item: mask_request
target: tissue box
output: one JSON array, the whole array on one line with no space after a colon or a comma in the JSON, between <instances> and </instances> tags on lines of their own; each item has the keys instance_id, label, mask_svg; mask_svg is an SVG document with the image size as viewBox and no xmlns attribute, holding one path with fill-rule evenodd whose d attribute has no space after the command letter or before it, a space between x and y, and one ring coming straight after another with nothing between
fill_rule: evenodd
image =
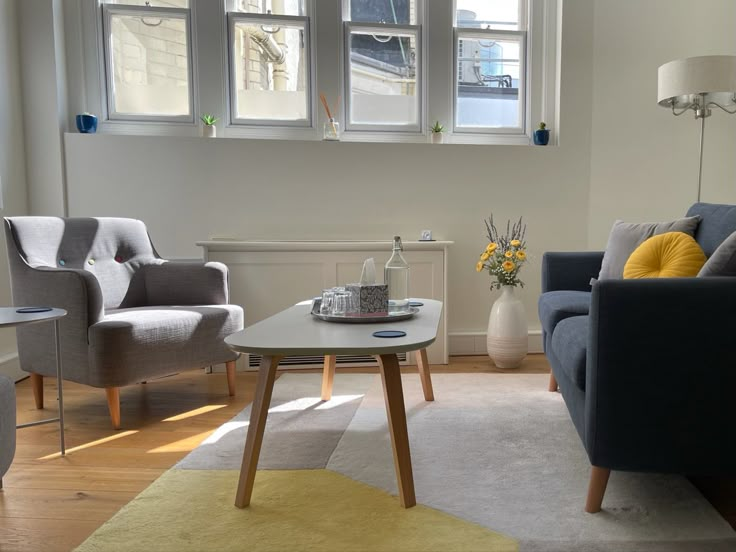
<instances>
[{"instance_id":1,"label":"tissue box","mask_svg":"<svg viewBox=\"0 0 736 552\"><path fill-rule=\"evenodd\" d=\"M348 284L345 289L352 294L354 301L353 308L355 313L359 315L388 315L388 286L385 284L365 285L357 284Z\"/></svg>"}]
</instances>

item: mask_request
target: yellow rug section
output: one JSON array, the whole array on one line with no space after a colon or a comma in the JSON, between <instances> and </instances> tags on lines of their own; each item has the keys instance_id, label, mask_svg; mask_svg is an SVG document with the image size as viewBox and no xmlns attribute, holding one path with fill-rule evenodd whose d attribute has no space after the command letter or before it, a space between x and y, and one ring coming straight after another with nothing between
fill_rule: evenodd
<instances>
[{"instance_id":1,"label":"yellow rug section","mask_svg":"<svg viewBox=\"0 0 736 552\"><path fill-rule=\"evenodd\" d=\"M127 551L217 552L238 551L268 552L313 551L448 552L517 552L519 546L515 540L425 506L403 509L395 496L327 470L258 471L250 507L240 510L233 506L238 471L177 470L167 472L99 529L78 548L76 552Z\"/></svg>"}]
</instances>

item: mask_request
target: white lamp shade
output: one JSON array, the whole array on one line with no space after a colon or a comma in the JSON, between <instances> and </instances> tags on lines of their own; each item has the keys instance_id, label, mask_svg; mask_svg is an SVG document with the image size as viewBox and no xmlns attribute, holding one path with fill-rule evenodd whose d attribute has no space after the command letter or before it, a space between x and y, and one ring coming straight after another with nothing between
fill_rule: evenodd
<instances>
[{"instance_id":1,"label":"white lamp shade","mask_svg":"<svg viewBox=\"0 0 736 552\"><path fill-rule=\"evenodd\" d=\"M736 94L736 56L717 55L694 57L672 61L660 66L658 72L658 104L664 107L674 107L685 106L692 102L692 96L705 93L709 94L709 99L723 105L733 105Z\"/></svg>"}]
</instances>

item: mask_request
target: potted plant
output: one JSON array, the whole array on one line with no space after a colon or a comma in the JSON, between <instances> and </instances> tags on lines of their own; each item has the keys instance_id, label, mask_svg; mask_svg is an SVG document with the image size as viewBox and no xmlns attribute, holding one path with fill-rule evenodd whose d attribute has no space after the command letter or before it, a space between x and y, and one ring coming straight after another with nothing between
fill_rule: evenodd
<instances>
[{"instance_id":1,"label":"potted plant","mask_svg":"<svg viewBox=\"0 0 736 552\"><path fill-rule=\"evenodd\" d=\"M539 127L534 133L534 143L537 145L547 145L549 141L549 131L546 127L546 123L540 121Z\"/></svg>"},{"instance_id":2,"label":"potted plant","mask_svg":"<svg viewBox=\"0 0 736 552\"><path fill-rule=\"evenodd\" d=\"M437 120L431 128L431 143L436 144L443 144L443 137L444 127Z\"/></svg>"},{"instance_id":3,"label":"potted plant","mask_svg":"<svg viewBox=\"0 0 736 552\"><path fill-rule=\"evenodd\" d=\"M214 115L208 114L204 114L200 117L203 124L202 131L202 136L212 138L216 137L216 127L215 125L218 120Z\"/></svg>"},{"instance_id":4,"label":"potted plant","mask_svg":"<svg viewBox=\"0 0 736 552\"><path fill-rule=\"evenodd\" d=\"M485 223L489 242L476 265L477 272L488 272L492 279L490 290L499 289L503 292L494 303L490 313L487 337L487 346L488 354L499 368L517 368L528 352L528 329L525 310L522 302L514 293L516 287L523 287L524 283L519 278L519 272L527 260L525 235L526 227L521 217L516 223L507 222L506 234L500 234L495 226L492 215Z\"/></svg>"}]
</instances>

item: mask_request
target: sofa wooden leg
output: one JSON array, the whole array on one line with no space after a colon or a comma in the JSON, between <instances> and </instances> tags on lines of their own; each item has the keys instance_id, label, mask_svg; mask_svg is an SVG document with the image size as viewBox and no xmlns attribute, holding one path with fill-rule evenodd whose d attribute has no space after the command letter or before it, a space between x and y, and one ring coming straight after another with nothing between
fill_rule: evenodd
<instances>
[{"instance_id":1,"label":"sofa wooden leg","mask_svg":"<svg viewBox=\"0 0 736 552\"><path fill-rule=\"evenodd\" d=\"M558 388L558 386L557 382L553 373L550 373L549 385L548 390L551 392L557 392Z\"/></svg>"},{"instance_id":2,"label":"sofa wooden leg","mask_svg":"<svg viewBox=\"0 0 736 552\"><path fill-rule=\"evenodd\" d=\"M229 396L235 396L236 388L236 361L230 361L226 363L226 371Z\"/></svg>"},{"instance_id":3,"label":"sofa wooden leg","mask_svg":"<svg viewBox=\"0 0 736 552\"><path fill-rule=\"evenodd\" d=\"M611 470L607 468L592 466L588 492L585 508L586 513L596 513L600 512L603 498L605 493Z\"/></svg>"},{"instance_id":4,"label":"sofa wooden leg","mask_svg":"<svg viewBox=\"0 0 736 552\"><path fill-rule=\"evenodd\" d=\"M31 382L35 403L37 409L43 409L44 405L43 378L41 374L31 373L30 376Z\"/></svg>"},{"instance_id":5,"label":"sofa wooden leg","mask_svg":"<svg viewBox=\"0 0 736 552\"><path fill-rule=\"evenodd\" d=\"M119 387L110 387L105 389L112 423L114 429L120 429L121 420Z\"/></svg>"}]
</instances>

